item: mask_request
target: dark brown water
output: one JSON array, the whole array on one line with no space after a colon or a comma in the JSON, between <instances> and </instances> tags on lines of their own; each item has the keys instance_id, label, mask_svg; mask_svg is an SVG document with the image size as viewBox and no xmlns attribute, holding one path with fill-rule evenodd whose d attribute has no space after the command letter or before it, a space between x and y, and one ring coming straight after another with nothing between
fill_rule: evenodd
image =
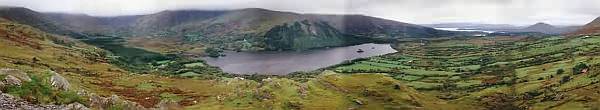
<instances>
[{"instance_id":1,"label":"dark brown water","mask_svg":"<svg viewBox=\"0 0 600 110\"><path fill-rule=\"evenodd\" d=\"M374 44L370 43L368 44L364 44L352 46L320 49L298 52L294 51L272 52L237 52L225 51L226 57L213 58L207 57L203 58L209 65L218 66L226 72L238 74L263 74L282 75L298 71L310 71L340 63L346 60L375 56L389 53L398 52L391 48L389 44ZM356 52L360 49L365 52Z\"/></svg>"}]
</instances>

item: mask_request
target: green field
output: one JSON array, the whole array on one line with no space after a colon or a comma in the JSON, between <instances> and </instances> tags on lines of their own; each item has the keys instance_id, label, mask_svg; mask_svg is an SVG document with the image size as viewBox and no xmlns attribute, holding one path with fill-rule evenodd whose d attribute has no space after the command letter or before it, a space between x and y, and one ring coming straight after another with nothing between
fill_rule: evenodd
<instances>
[{"instance_id":1,"label":"green field","mask_svg":"<svg viewBox=\"0 0 600 110\"><path fill-rule=\"evenodd\" d=\"M427 94L442 97L449 98L448 101L459 103L472 103L485 97L492 97L497 98L498 94L510 95L519 106L531 106L537 108L577 108L581 105L592 102L578 102L570 100L579 100L581 95L588 94L594 94L600 90L589 90L585 88L600 87L598 74L600 73L596 68L600 67L600 57L598 53L600 45L600 36L566 38L558 36L550 37L517 38L487 37L467 39L433 40L423 45L407 42L397 45L400 52L384 56L374 57L359 61L353 62L333 68L338 72L349 74L362 73L385 73L397 80L404 82L409 86ZM587 73L582 73L580 69L576 70L576 65L586 64ZM545 102L553 97L562 97L566 99L553 99L558 101Z\"/></svg>"}]
</instances>

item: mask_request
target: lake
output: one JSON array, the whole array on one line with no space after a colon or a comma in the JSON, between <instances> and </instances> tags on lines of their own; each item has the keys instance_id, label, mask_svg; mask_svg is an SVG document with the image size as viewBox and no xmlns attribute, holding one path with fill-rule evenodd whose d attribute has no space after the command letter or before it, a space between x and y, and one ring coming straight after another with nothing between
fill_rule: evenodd
<instances>
[{"instance_id":1,"label":"lake","mask_svg":"<svg viewBox=\"0 0 600 110\"><path fill-rule=\"evenodd\" d=\"M470 32L482 32L489 33L493 33L496 31L490 31L477 29L471 28L434 28L438 30L454 31Z\"/></svg>"},{"instance_id":2,"label":"lake","mask_svg":"<svg viewBox=\"0 0 600 110\"><path fill-rule=\"evenodd\" d=\"M217 66L229 73L240 74L256 74L283 75L298 71L310 71L341 63L344 61L349 60L387 54L397 52L388 44L377 44L369 43L365 44L351 46L327 48L304 51L297 52L299 51L259 52L240 52L226 51L223 53L227 56L218 58L206 57L202 58L210 65ZM356 52L360 49L365 52Z\"/></svg>"}]
</instances>

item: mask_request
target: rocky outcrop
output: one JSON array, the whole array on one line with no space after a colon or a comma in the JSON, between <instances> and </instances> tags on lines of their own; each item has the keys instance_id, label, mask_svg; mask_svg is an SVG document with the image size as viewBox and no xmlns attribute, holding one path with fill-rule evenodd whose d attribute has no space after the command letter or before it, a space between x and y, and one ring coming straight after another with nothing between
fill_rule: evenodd
<instances>
[{"instance_id":1,"label":"rocky outcrop","mask_svg":"<svg viewBox=\"0 0 600 110\"><path fill-rule=\"evenodd\" d=\"M158 110L180 110L184 108L176 102L168 100L163 100L158 103L160 104L157 104Z\"/></svg>"},{"instance_id":2,"label":"rocky outcrop","mask_svg":"<svg viewBox=\"0 0 600 110\"><path fill-rule=\"evenodd\" d=\"M20 70L16 69L13 69L3 68L1 69L0 70L0 76L3 75L10 75L15 77L22 81L31 81L31 78L27 75L28 74Z\"/></svg>"},{"instance_id":3,"label":"rocky outcrop","mask_svg":"<svg viewBox=\"0 0 600 110\"><path fill-rule=\"evenodd\" d=\"M88 108L87 107L80 103L74 103L66 105L65 110L92 110Z\"/></svg>"},{"instance_id":4,"label":"rocky outcrop","mask_svg":"<svg viewBox=\"0 0 600 110\"><path fill-rule=\"evenodd\" d=\"M0 69L0 76L5 76L1 79L0 83L0 87L3 87L11 85L20 85L25 81L31 81L31 80L27 74L27 73L24 72L16 69L9 69L3 68L5 69Z\"/></svg>"},{"instance_id":5,"label":"rocky outcrop","mask_svg":"<svg viewBox=\"0 0 600 110\"><path fill-rule=\"evenodd\" d=\"M11 85L15 85L20 86L22 83L23 82L19 79L11 75L7 75L7 77L6 75L4 79L3 79L6 84L6 85L10 86Z\"/></svg>"},{"instance_id":6,"label":"rocky outcrop","mask_svg":"<svg viewBox=\"0 0 600 110\"><path fill-rule=\"evenodd\" d=\"M50 79L51 85L55 88L61 90L68 90L70 86L69 82L63 77L59 74L53 71L50 71L50 72L52 75Z\"/></svg>"},{"instance_id":7,"label":"rocky outcrop","mask_svg":"<svg viewBox=\"0 0 600 110\"><path fill-rule=\"evenodd\" d=\"M140 105L134 102L129 101L120 99L118 96L114 95L113 95L110 97L101 97L97 95L93 94L90 94L90 106L97 109L110 108L115 106L119 106L117 107L120 108L127 110L147 110L147 109Z\"/></svg>"},{"instance_id":8,"label":"rocky outcrop","mask_svg":"<svg viewBox=\"0 0 600 110\"><path fill-rule=\"evenodd\" d=\"M44 105L34 104L27 102L27 101L16 98L14 96L7 94L0 94L0 110L90 110L90 109L81 104L77 103L74 103L66 105Z\"/></svg>"}]
</instances>

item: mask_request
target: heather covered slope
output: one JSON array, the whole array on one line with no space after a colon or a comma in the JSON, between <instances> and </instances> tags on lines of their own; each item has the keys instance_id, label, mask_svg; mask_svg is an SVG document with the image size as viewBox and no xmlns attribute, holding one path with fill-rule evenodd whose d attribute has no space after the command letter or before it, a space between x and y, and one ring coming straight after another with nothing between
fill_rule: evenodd
<instances>
[{"instance_id":1,"label":"heather covered slope","mask_svg":"<svg viewBox=\"0 0 600 110\"><path fill-rule=\"evenodd\" d=\"M24 24L29 25L49 33L57 34L62 35L66 35L72 37L81 38L86 37L85 35L69 30L61 24L60 24L55 21L50 19L45 15L26 8L18 7L0 7L0 18L1 18L22 24Z\"/></svg>"},{"instance_id":2,"label":"heather covered slope","mask_svg":"<svg viewBox=\"0 0 600 110\"><path fill-rule=\"evenodd\" d=\"M576 31L572 33L568 33L571 35L595 35L599 33L600 33L600 17L599 17L595 19L591 22L585 25Z\"/></svg>"},{"instance_id":3,"label":"heather covered slope","mask_svg":"<svg viewBox=\"0 0 600 110\"><path fill-rule=\"evenodd\" d=\"M68 29L73 31L90 34L104 34L104 33L108 34L123 33L123 34L128 33L131 31L129 28L140 16L130 16L108 17L95 17L83 14L75 14L53 13L43 13L47 18Z\"/></svg>"}]
</instances>

